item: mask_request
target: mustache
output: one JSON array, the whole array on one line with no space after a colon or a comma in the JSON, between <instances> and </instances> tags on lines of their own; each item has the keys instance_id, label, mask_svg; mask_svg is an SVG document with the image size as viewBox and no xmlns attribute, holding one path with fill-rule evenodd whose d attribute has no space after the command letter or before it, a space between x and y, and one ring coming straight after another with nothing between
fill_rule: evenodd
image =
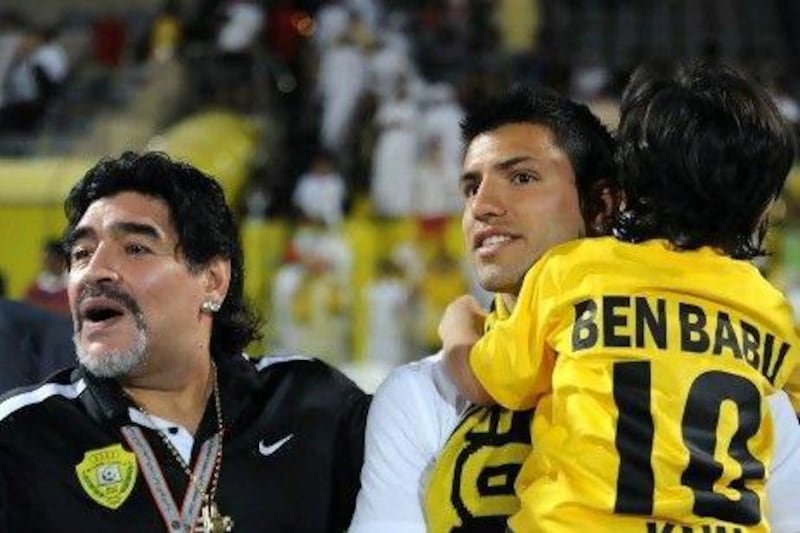
<instances>
[{"instance_id":1,"label":"mustache","mask_svg":"<svg viewBox=\"0 0 800 533\"><path fill-rule=\"evenodd\" d=\"M135 299L129 294L113 284L103 283L92 283L83 287L78 296L73 314L76 318L76 331L80 332L84 321L82 314L79 311L80 304L87 298L101 297L114 301L119 304L133 315L139 328L145 329L144 319L142 311Z\"/></svg>"}]
</instances>

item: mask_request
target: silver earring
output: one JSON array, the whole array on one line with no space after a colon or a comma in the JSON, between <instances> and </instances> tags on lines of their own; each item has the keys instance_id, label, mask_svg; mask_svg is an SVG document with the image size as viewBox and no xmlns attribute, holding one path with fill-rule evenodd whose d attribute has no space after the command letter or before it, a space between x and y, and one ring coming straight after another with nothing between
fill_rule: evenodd
<instances>
[{"instance_id":1,"label":"silver earring","mask_svg":"<svg viewBox=\"0 0 800 533\"><path fill-rule=\"evenodd\" d=\"M219 302L210 299L204 301L201 305L201 311L211 314L218 312L221 306Z\"/></svg>"}]
</instances>

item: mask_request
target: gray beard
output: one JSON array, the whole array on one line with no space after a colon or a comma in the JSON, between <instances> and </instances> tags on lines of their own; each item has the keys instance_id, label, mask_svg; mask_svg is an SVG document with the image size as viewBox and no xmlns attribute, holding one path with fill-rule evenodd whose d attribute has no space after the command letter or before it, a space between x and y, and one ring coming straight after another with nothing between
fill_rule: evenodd
<instances>
[{"instance_id":1,"label":"gray beard","mask_svg":"<svg viewBox=\"0 0 800 533\"><path fill-rule=\"evenodd\" d=\"M84 350L78 339L78 332L73 337L73 341L79 362L88 372L97 377L104 378L117 378L127 376L135 369L145 364L148 357L147 345L148 339L144 329L139 328L136 338L132 346L127 350L115 350L97 355L91 355Z\"/></svg>"}]
</instances>

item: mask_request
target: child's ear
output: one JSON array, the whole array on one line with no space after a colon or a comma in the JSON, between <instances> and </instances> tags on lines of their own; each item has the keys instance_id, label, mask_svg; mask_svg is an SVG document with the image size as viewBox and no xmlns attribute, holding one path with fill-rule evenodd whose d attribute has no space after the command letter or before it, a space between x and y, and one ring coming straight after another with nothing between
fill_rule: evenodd
<instances>
[{"instance_id":1,"label":"child's ear","mask_svg":"<svg viewBox=\"0 0 800 533\"><path fill-rule=\"evenodd\" d=\"M593 211L590 215L589 226L590 234L595 236L606 235L610 230L614 215L624 208L624 194L618 186L606 180L600 180L593 186L592 195L593 202L592 203Z\"/></svg>"}]
</instances>

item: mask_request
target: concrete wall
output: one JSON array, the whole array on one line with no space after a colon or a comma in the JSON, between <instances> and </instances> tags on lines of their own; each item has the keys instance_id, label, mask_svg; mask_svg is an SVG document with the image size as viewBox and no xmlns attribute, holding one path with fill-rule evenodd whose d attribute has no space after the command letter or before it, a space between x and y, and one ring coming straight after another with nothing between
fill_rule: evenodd
<instances>
[{"instance_id":1,"label":"concrete wall","mask_svg":"<svg viewBox=\"0 0 800 533\"><path fill-rule=\"evenodd\" d=\"M71 11L102 14L115 13L125 13L133 10L156 11L164 4L164 0L0 0L0 9L4 11L16 11L23 14L26 18L36 23L47 24L58 21ZM202 0L183 0L182 5L184 12L188 12Z\"/></svg>"},{"instance_id":2,"label":"concrete wall","mask_svg":"<svg viewBox=\"0 0 800 533\"><path fill-rule=\"evenodd\" d=\"M150 9L156 9L163 4L163 0L38 0L34 1L28 0L2 0L2 9L6 10L11 9L35 16L46 16L50 13L58 14L66 10L79 9L92 11L109 12L121 11L135 7Z\"/></svg>"}]
</instances>

